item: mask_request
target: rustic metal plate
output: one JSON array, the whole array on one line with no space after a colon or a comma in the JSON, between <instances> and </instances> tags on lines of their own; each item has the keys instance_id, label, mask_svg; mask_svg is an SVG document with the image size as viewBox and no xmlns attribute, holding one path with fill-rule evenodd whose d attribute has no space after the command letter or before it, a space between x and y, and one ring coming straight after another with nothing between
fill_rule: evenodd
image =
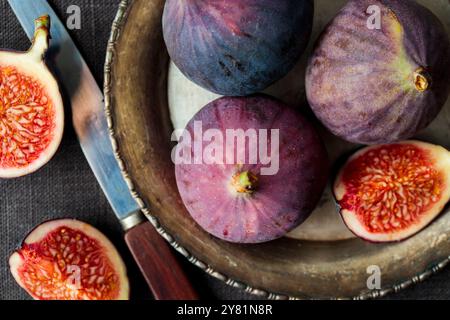
<instances>
[{"instance_id":1,"label":"rustic metal plate","mask_svg":"<svg viewBox=\"0 0 450 320\"><path fill-rule=\"evenodd\" d=\"M161 20L164 0L123 0L114 24L108 50L105 72L105 89L106 111L117 159L133 195L138 201L143 211L158 230L174 247L192 262L207 272L231 285L268 298L368 298L381 296L397 291L426 278L447 265L450 259L450 212L449 208L428 228L414 237L402 243L383 245L369 244L354 238L338 241L331 235L327 241L313 241L315 237L303 234L303 240L286 238L260 245L239 245L227 243L214 238L199 228L186 211L178 194L170 155L173 145L170 140L173 129L169 108L168 89L169 60L162 37ZM440 142L449 148L450 106L448 102L444 111L430 129L419 136L431 141ZM369 275L367 271L370 266L378 266L381 272L381 290L370 290L367 285ZM437 1L434 9L448 24L450 12L448 0ZM315 1L319 5L328 5L329 1ZM332 5L336 11L340 3ZM171 83L181 83L171 78ZM277 96L276 86L272 89ZM290 96L280 96L288 100ZM338 214L332 211L327 214Z\"/></svg>"}]
</instances>

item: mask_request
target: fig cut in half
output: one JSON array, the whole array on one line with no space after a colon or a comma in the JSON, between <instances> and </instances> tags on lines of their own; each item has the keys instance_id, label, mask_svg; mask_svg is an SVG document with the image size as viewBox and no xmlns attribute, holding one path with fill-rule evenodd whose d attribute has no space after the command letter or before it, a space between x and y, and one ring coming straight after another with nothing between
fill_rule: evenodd
<instances>
[{"instance_id":1,"label":"fig cut in half","mask_svg":"<svg viewBox=\"0 0 450 320\"><path fill-rule=\"evenodd\" d=\"M62 138L64 125L64 112L63 103L57 82L48 69L44 61L44 57L49 45L50 18L46 15L35 20L36 29L32 46L28 52L22 52L0 51L0 178L13 178L23 176L39 169L43 166L53 157L59 146Z\"/></svg>"},{"instance_id":2,"label":"fig cut in half","mask_svg":"<svg viewBox=\"0 0 450 320\"><path fill-rule=\"evenodd\" d=\"M32 231L23 242L21 248L11 255L9 262L11 272L17 283L29 293L35 300L127 300L129 296L129 285L125 266L119 254L111 242L99 231L86 223L69 219L61 219L43 223Z\"/></svg>"},{"instance_id":3,"label":"fig cut in half","mask_svg":"<svg viewBox=\"0 0 450 320\"><path fill-rule=\"evenodd\" d=\"M450 152L439 146L417 141L407 141L398 143L373 146L362 149L350 158L339 173L334 185L334 192L343 219L348 228L358 236L371 242L390 242L403 240L417 233L427 226L439 215L450 198Z\"/></svg>"}]
</instances>

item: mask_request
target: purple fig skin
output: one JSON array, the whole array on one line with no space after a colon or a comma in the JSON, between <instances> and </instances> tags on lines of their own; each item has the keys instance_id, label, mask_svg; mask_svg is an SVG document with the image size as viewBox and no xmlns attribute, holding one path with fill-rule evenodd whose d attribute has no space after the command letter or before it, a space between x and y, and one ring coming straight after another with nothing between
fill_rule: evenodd
<instances>
[{"instance_id":1,"label":"purple fig skin","mask_svg":"<svg viewBox=\"0 0 450 320\"><path fill-rule=\"evenodd\" d=\"M334 134L348 141L363 144L373 144L388 143L408 139L430 124L440 111L447 100L450 90L450 41L440 21L427 9L413 1L399 0L350 0L328 26L319 39L307 69L306 82L307 97L313 111L325 126ZM368 29L367 22L371 15L365 11L373 4L381 9L381 29ZM426 79L425 87L421 84L420 79Z\"/></svg>"},{"instance_id":2,"label":"purple fig skin","mask_svg":"<svg viewBox=\"0 0 450 320\"><path fill-rule=\"evenodd\" d=\"M194 121L202 121L203 132L209 129L219 129L225 137L225 129L256 129L259 137L259 129L279 129L279 171L274 175L260 175L260 167L268 167L258 160L257 164L244 164L240 166L233 164L176 164L176 180L181 197L187 209L195 221L204 229L211 234L226 241L238 243L258 243L270 241L281 237L302 223L315 208L326 186L329 166L327 153L323 143L312 125L301 114L280 102L265 96L260 95L244 98L226 97L215 100L202 109L189 123L186 129L194 136ZM235 173L249 171L257 176L258 180L257 186L252 193L238 193L232 184L232 179ZM204 148L210 142L202 142ZM247 152L250 144L246 141ZM234 153L237 147L234 142ZM269 154L271 154L269 141Z\"/></svg>"},{"instance_id":3,"label":"purple fig skin","mask_svg":"<svg viewBox=\"0 0 450 320\"><path fill-rule=\"evenodd\" d=\"M313 22L314 6L313 0L166 0L163 17L163 32L166 45L171 58L183 74L192 81L210 91L226 96L243 96L262 91L288 73L295 65L309 42Z\"/></svg>"}]
</instances>

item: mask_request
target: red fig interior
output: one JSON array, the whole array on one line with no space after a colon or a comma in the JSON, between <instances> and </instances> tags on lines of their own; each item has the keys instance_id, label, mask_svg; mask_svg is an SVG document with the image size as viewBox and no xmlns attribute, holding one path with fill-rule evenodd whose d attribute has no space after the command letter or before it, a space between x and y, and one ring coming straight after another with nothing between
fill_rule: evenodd
<instances>
[{"instance_id":1,"label":"red fig interior","mask_svg":"<svg viewBox=\"0 0 450 320\"><path fill-rule=\"evenodd\" d=\"M85 223L75 220L52 220L39 226L30 233L24 241L20 249L13 253L9 261L11 271L16 281L36 300L117 300L128 299L129 287L125 266L117 251L108 239L96 229Z\"/></svg>"},{"instance_id":2,"label":"red fig interior","mask_svg":"<svg viewBox=\"0 0 450 320\"><path fill-rule=\"evenodd\" d=\"M410 237L424 228L441 212L450 198L450 154L446 149L423 142L413 141L407 141L399 143L370 147L362 149L349 159L340 172L334 186L334 192L344 221L351 231L360 237L369 241L378 242L398 241Z\"/></svg>"},{"instance_id":3,"label":"red fig interior","mask_svg":"<svg viewBox=\"0 0 450 320\"><path fill-rule=\"evenodd\" d=\"M0 178L12 178L22 176L34 172L47 163L55 153L62 139L64 123L64 108L58 85L55 79L46 66L43 59L48 47L50 19L47 15L36 20L36 31L32 47L29 51L23 53L7 51L0 51L0 134L2 138L0 144Z\"/></svg>"}]
</instances>

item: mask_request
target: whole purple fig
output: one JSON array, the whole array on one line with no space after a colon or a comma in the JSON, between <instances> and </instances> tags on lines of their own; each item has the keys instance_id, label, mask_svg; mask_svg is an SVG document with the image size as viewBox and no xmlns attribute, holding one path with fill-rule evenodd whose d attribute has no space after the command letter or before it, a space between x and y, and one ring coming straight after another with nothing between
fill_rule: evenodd
<instances>
[{"instance_id":1,"label":"whole purple fig","mask_svg":"<svg viewBox=\"0 0 450 320\"><path fill-rule=\"evenodd\" d=\"M212 102L199 111L188 124L175 153L188 157L185 162L175 160L177 185L182 199L191 216L205 230L215 236L227 241L241 243L260 243L280 238L303 222L309 216L316 206L326 185L329 164L326 149L312 124L295 110L276 100L263 96L224 97Z\"/></svg>"},{"instance_id":2,"label":"whole purple fig","mask_svg":"<svg viewBox=\"0 0 450 320\"><path fill-rule=\"evenodd\" d=\"M261 91L288 73L294 66L305 49L309 40L312 28L314 6L312 0L166 0L163 18L163 30L165 42L171 58L184 75L197 84L215 93L232 96L242 96Z\"/></svg>"},{"instance_id":3,"label":"whole purple fig","mask_svg":"<svg viewBox=\"0 0 450 320\"><path fill-rule=\"evenodd\" d=\"M441 22L427 9L413 1L401 0L350 0L328 26L319 39L308 66L306 80L307 97L312 109L316 115L331 132L351 142L366 144L386 143L410 138L430 124L440 111L448 98L450 87L450 44L448 36Z\"/></svg>"}]
</instances>

